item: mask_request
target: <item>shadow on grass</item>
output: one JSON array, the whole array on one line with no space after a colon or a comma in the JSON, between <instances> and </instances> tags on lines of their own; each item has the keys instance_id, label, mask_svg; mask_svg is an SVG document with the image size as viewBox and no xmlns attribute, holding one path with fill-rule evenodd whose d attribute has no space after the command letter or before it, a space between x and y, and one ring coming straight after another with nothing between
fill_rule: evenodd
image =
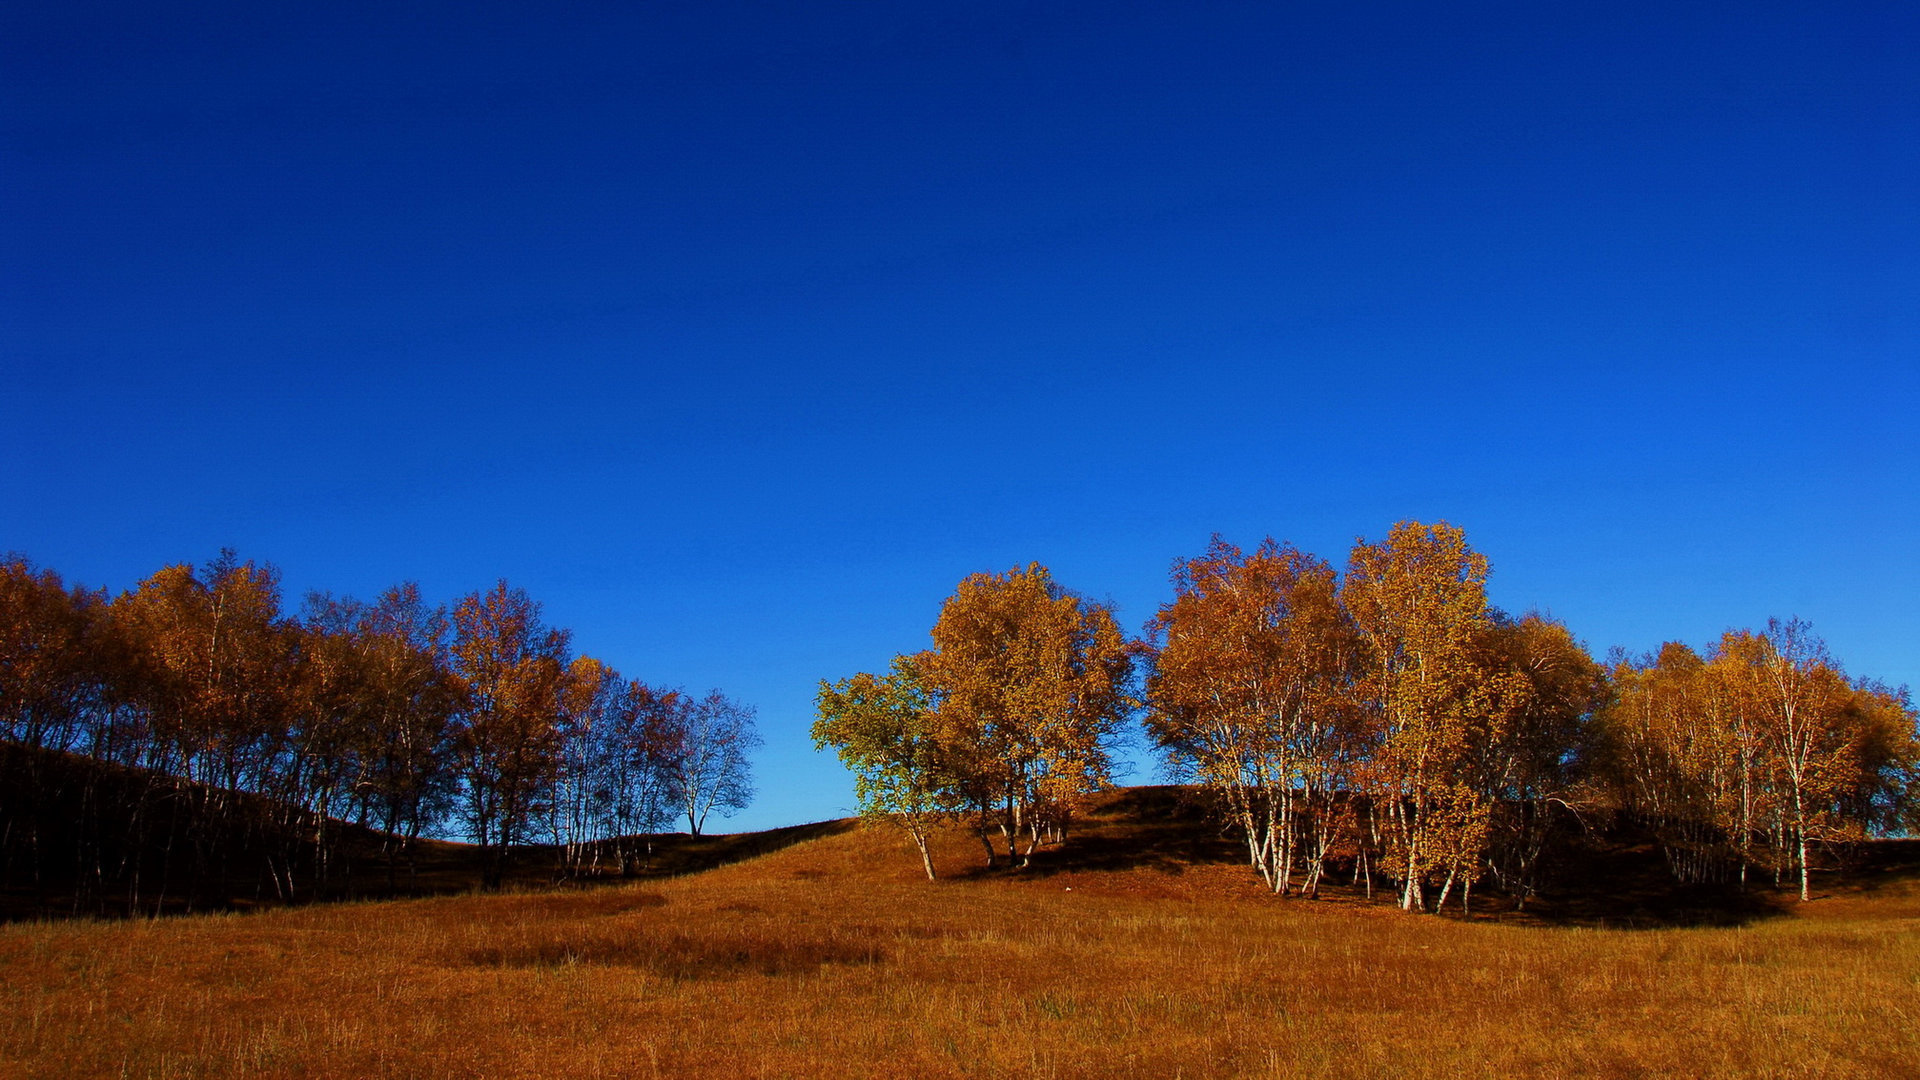
<instances>
[{"instance_id":1,"label":"shadow on grass","mask_svg":"<svg viewBox=\"0 0 1920 1080\"><path fill-rule=\"evenodd\" d=\"M1064 845L1038 848L1024 866L1006 861L1004 840L998 840L995 866L975 865L952 874L961 880L1016 875L1035 879L1070 873L1119 873L1147 871L1177 876L1196 866L1245 861L1245 845L1224 832L1214 811L1190 789L1168 786L1124 788L1109 795L1075 823Z\"/></svg>"},{"instance_id":2,"label":"shadow on grass","mask_svg":"<svg viewBox=\"0 0 1920 1080\"><path fill-rule=\"evenodd\" d=\"M858 828L858 822L850 818L785 827L750 833L692 836L681 834L658 835L652 838L653 852L635 877L646 878L676 877L713 869L775 852L800 843L843 834Z\"/></svg>"},{"instance_id":3,"label":"shadow on grass","mask_svg":"<svg viewBox=\"0 0 1920 1080\"><path fill-rule=\"evenodd\" d=\"M232 861L236 871L225 876L196 882L192 891L134 904L76 893L75 882L50 876L30 883L0 878L0 923L81 917L110 918L165 916L224 911L248 911L331 902L418 898L482 892L485 853L474 845L427 839L416 841L410 856L397 857L391 870L381 834L342 823L341 868L323 887L304 891L292 905L278 900L262 888L258 875L243 871L253 864L253 851L240 852ZM802 842L844 833L857 825L844 819L749 833L712 835L660 834L645 839L646 854L631 873L605 872L566 876L560 872L560 851L551 845L518 846L507 853L502 892L572 891L694 874L761 856Z\"/></svg>"},{"instance_id":4,"label":"shadow on grass","mask_svg":"<svg viewBox=\"0 0 1920 1080\"><path fill-rule=\"evenodd\" d=\"M1736 880L1719 883L1687 884L1675 880L1657 843L1643 835L1617 831L1609 835L1580 837L1555 862L1546 888L1513 918L1523 924L1619 929L1733 928L1784 916L1797 901L1797 890L1775 884L1766 873L1755 868L1744 885Z\"/></svg>"},{"instance_id":5,"label":"shadow on grass","mask_svg":"<svg viewBox=\"0 0 1920 1080\"><path fill-rule=\"evenodd\" d=\"M1734 928L1787 914L1787 902L1770 886L1751 886L1743 891L1737 884L1684 884L1631 867L1629 872L1588 890L1562 884L1531 900L1515 921L1525 925L1631 930L1687 928ZM1649 861L1660 863L1660 855L1653 851ZM1665 875L1663 865L1653 868Z\"/></svg>"},{"instance_id":6,"label":"shadow on grass","mask_svg":"<svg viewBox=\"0 0 1920 1080\"><path fill-rule=\"evenodd\" d=\"M1793 900L1767 878L1749 885L1687 885L1675 882L1658 847L1642 836L1580 837L1553 862L1547 888L1532 898L1522 911L1487 878L1473 891L1473 921L1490 920L1519 926L1636 929L1742 926L1787 914ZM962 878L1048 878L1056 875L1154 873L1177 877L1201 866L1231 867L1252 877L1245 846L1204 796L1193 789L1165 786L1122 789L1108 796L1080 821L1063 846L1036 850L1027 866L1011 865L1002 857L992 869L977 865L953 875ZM1920 875L1920 841L1887 841L1871 844L1871 856L1846 879L1866 882L1908 880ZM1353 866L1337 862L1321 885L1320 899L1274 898L1287 904L1316 902L1391 908L1394 889L1377 881L1370 900L1363 885L1352 884ZM1444 915L1458 917L1458 890Z\"/></svg>"}]
</instances>

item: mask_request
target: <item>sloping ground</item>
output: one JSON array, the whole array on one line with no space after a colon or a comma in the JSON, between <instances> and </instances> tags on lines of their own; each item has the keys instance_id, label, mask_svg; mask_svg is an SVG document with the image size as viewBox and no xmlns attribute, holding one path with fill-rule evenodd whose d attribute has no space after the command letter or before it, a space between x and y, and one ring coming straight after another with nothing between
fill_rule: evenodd
<instances>
[{"instance_id":1,"label":"sloping ground","mask_svg":"<svg viewBox=\"0 0 1920 1080\"><path fill-rule=\"evenodd\" d=\"M1357 901L1308 902L1267 896L1227 844L1196 857L1179 837L1212 834L1203 817L1140 811L1179 807L1177 792L1119 793L1070 846L1022 870L981 871L979 845L961 833L941 837L942 881L926 882L910 845L894 831L840 826L705 873L601 888L479 894L131 922L70 922L0 927L0 1075L162 1077L1190 1077L1502 1076L1911 1077L1919 1060L1920 888L1897 874L1858 895L1816 902L1746 927L1613 931L1423 917Z\"/></svg>"},{"instance_id":2,"label":"sloping ground","mask_svg":"<svg viewBox=\"0 0 1920 1080\"><path fill-rule=\"evenodd\" d=\"M1219 822L1203 792L1189 788L1156 786L1119 789L1099 799L1078 822L1067 845L1037 851L1029 866L988 869L977 838L957 832L941 836L935 849L941 875L971 880L1000 880L1024 886L1159 899L1277 901L1248 865L1245 845ZM1735 926L1778 916L1797 906L1797 890L1756 876L1747 889L1736 884L1691 886L1675 882L1656 843L1622 824L1601 834L1576 836L1552 861L1543 891L1521 910L1490 881L1483 881L1472 895L1473 918L1505 923L1625 929L1698 926ZM1920 879L1920 841L1887 840L1858 845L1848 865L1819 871L1814 877L1819 896L1827 898L1858 895ZM1353 880L1351 866L1337 866L1322 883L1318 900L1298 902L1341 908L1390 906L1394 896ZM1458 899L1449 903L1447 918L1459 918ZM901 855L902 862L917 865L914 856Z\"/></svg>"},{"instance_id":3,"label":"sloping ground","mask_svg":"<svg viewBox=\"0 0 1920 1080\"><path fill-rule=\"evenodd\" d=\"M216 835L192 828L185 808L206 801L203 790L162 775L73 755L0 743L0 921L256 910L283 904L268 867L290 868L297 903L440 895L477 890L483 878L483 852L473 845L423 838L405 848L383 832L336 820L328 822L324 869L311 842L260 826L287 818L268 800L245 794L230 798L231 825ZM647 855L631 876L650 879L696 873L851 826L830 822L751 833L695 836L666 834L645 838ZM563 881L559 852L548 845L526 845L509 853L505 884L522 889L602 883L604 875Z\"/></svg>"},{"instance_id":4,"label":"sloping ground","mask_svg":"<svg viewBox=\"0 0 1920 1080\"><path fill-rule=\"evenodd\" d=\"M470 845L423 839L405 854L383 833L341 822L330 823L329 860L322 874L309 850L269 850L247 835L206 852L160 851L184 830L162 816L178 802L152 799L155 776L78 757L0 748L0 920L256 909L280 903L264 867L273 855L296 866L294 899L304 902L442 895L474 891L482 879L482 851ZM1000 882L1021 887L1153 899L1272 900L1245 862L1244 844L1223 830L1202 794L1193 789L1161 786L1119 789L1100 798L1078 822L1066 846L1039 850L1027 866L1015 868L1003 856L989 869L977 838L957 829L936 838L936 863L943 878ZM1558 857L1546 891L1521 914L1485 882L1473 897L1476 916L1546 924L1621 927L1738 925L1779 914L1791 901L1788 892L1761 883L1750 889L1678 886L1648 838L1619 832L1579 838ZM648 838L648 855L634 876L649 880L693 874L855 827L851 822L826 822L754 833L695 837L672 833ZM1863 846L1846 873L1822 873L1815 881L1826 895L1855 892L1920 874L1920 843L1885 841ZM532 844L510 853L506 885L519 889L593 887L627 879L612 874L566 878L556 849ZM1321 887L1321 905L1376 907L1388 903L1339 868ZM902 854L906 841L883 830L867 844L897 854L885 872L908 882L920 878L917 856ZM271 816L265 801L243 796L255 817ZM115 837L145 835L147 847L129 850ZM92 881L81 873L88 865L118 869ZM141 830L128 828L128 814L147 814Z\"/></svg>"}]
</instances>

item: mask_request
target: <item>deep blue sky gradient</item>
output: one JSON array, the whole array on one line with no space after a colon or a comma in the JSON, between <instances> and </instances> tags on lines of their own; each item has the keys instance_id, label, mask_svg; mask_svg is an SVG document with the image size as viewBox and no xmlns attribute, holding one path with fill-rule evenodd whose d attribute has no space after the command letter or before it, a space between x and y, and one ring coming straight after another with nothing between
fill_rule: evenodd
<instances>
[{"instance_id":1,"label":"deep blue sky gradient","mask_svg":"<svg viewBox=\"0 0 1920 1080\"><path fill-rule=\"evenodd\" d=\"M1169 595L1167 566L1219 533L1249 546L1270 533L1333 559L1401 519L1453 520L1493 562L1495 602L1561 616L1597 651L1693 642L1776 615L1808 617L1852 672L1920 684L1920 8L1905 3L1380 5L1346 4L699 4L30 4L0 14L0 544L116 592L166 563L208 560L224 545L283 568L290 606L309 588L368 596L408 578L442 602L503 577L528 590L585 650L650 683L721 689L761 709L761 798L739 828L837 816L852 805L849 781L805 740L815 685L922 647L940 602L964 574L1040 561L1138 627Z\"/></svg>"}]
</instances>

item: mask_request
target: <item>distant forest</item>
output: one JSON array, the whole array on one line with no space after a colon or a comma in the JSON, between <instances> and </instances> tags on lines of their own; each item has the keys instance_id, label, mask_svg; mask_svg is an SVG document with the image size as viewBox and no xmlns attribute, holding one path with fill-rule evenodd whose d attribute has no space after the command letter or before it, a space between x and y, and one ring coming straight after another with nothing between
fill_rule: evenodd
<instances>
[{"instance_id":1,"label":"distant forest","mask_svg":"<svg viewBox=\"0 0 1920 1080\"><path fill-rule=\"evenodd\" d=\"M932 627L933 649L897 656L889 670L821 684L813 736L854 771L863 815L901 825L917 844L930 877L929 831L958 822L977 833L987 860L1021 861L1063 836L1082 797L1110 782L1113 738L1137 715L1175 773L1209 791L1253 868L1275 892L1312 894L1336 870L1357 886L1389 885L1407 910L1437 910L1487 877L1518 906L1542 887L1544 872L1577 835L1623 827L1654 839L1682 884L1794 883L1806 900L1811 870L1872 835L1915 825L1916 715L1907 691L1848 676L1801 620L1729 631L1703 652L1672 642L1647 657L1616 653L1600 664L1562 623L1535 612L1514 618L1487 604L1488 563L1454 526L1405 522L1380 542L1355 544L1343 574L1322 558L1270 540L1248 553L1217 538L1204 554L1175 564L1173 594L1138 641L1122 634L1109 608L1060 587L1042 565L965 579Z\"/></svg>"},{"instance_id":2,"label":"distant forest","mask_svg":"<svg viewBox=\"0 0 1920 1080\"><path fill-rule=\"evenodd\" d=\"M1063 843L1088 797L1112 786L1116 748L1138 722L1176 777L1205 791L1257 875L1276 893L1313 895L1334 876L1370 892L1379 884L1409 910L1437 911L1485 881L1522 907L1576 837L1624 825L1654 840L1680 883L1808 885L1864 839L1915 827L1920 744L1908 691L1848 676L1803 621L1729 631L1702 652L1674 642L1649 655L1594 659L1566 626L1542 614L1507 615L1487 603L1488 562L1453 525L1406 523L1352 549L1345 569L1271 539L1249 553L1217 538L1204 554L1175 563L1171 598L1138 637L1122 631L1111 609L1057 584L1043 565L967 577L941 608L928 649L897 656L889 670L820 683L813 737L853 771L862 816L903 828L932 878L931 835L955 827L976 835L988 865L1024 865L1042 847ZM161 911L246 878L263 898L290 902L337 894L348 828L378 836L390 883L426 836L463 835L482 847L485 884L500 884L510 849L545 843L561 876L631 872L647 840L677 820L692 834L750 801L754 711L716 691L700 696L649 685L572 651L569 632L543 624L539 605L504 581L440 609L403 584L369 603L314 593L286 614L275 569L226 554L205 566L167 566L118 597L68 584L19 555L0 562L0 885L64 882L76 910Z\"/></svg>"},{"instance_id":3,"label":"distant forest","mask_svg":"<svg viewBox=\"0 0 1920 1080\"><path fill-rule=\"evenodd\" d=\"M753 793L748 754L758 742L752 710L717 691L698 696L629 679L593 657L572 655L569 632L543 624L539 605L504 581L444 608L427 605L414 584L396 585L371 602L309 594L297 616L283 612L277 571L226 552L209 564L167 566L119 597L73 586L16 554L0 564L0 880L18 886L50 877L74 887L77 910L156 910L225 886L238 871L268 898L291 902L321 894L343 873L340 834L346 825L381 833L388 866L404 865L422 835L464 835L485 849L483 878L497 885L510 847L552 843L562 874L626 869L640 855L638 838L679 820L696 835L711 817L745 807ZM42 808L77 809L78 820L49 821ZM100 766L75 768L75 755Z\"/></svg>"}]
</instances>

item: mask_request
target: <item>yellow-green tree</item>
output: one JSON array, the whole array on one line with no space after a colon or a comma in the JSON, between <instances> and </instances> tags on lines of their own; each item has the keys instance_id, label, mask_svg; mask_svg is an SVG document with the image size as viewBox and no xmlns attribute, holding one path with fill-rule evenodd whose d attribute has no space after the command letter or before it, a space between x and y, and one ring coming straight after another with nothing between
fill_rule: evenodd
<instances>
[{"instance_id":1,"label":"yellow-green tree","mask_svg":"<svg viewBox=\"0 0 1920 1080\"><path fill-rule=\"evenodd\" d=\"M854 774L859 816L871 822L886 822L903 830L914 842L929 880L937 877L929 846L931 831L962 808L961 785L935 730L932 699L922 680L915 657L897 656L885 677L862 672L835 684L822 681L816 698L817 718L810 731L817 749L834 748L842 763Z\"/></svg>"}]
</instances>

